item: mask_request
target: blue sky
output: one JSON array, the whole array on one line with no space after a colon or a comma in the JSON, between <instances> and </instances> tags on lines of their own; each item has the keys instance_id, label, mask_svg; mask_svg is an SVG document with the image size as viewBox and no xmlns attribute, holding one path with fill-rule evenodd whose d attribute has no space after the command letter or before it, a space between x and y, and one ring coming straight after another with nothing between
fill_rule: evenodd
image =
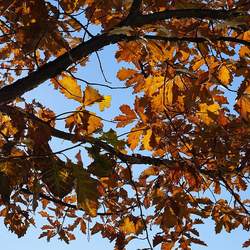
<instances>
[{"instance_id":1,"label":"blue sky","mask_svg":"<svg viewBox=\"0 0 250 250\"><path fill-rule=\"evenodd\" d=\"M48 250L56 249L65 250L78 250L82 249L87 250L95 249L97 250L102 249L109 250L113 249L113 245L106 239L102 239L99 234L90 237L90 241L88 240L86 235L76 233L77 240L73 241L68 245L54 238L49 243L44 239L38 239L40 232L39 226L42 222L39 215L34 215L37 220L37 228L31 228L25 236L19 240L17 236L8 232L2 222L1 225L0 236L5 250L29 250L34 249L41 250L46 248ZM249 237L248 233L240 229L229 234L224 232L218 235L215 235L214 228L214 224L208 221L209 222L204 225L199 226L201 238L209 244L208 248L197 245L192 248L194 250L205 249L209 250L220 249L234 250L241 249L241 244ZM66 100L63 95L54 90L50 83L46 82L42 86L24 95L30 100L34 98L58 113L73 110L77 107L77 103L73 101L64 101ZM115 62L114 55L115 46L111 46L100 52L102 63L107 79L113 83L113 85L122 85L115 76L117 71L122 65ZM130 90L110 90L106 88L99 88L101 94L110 95L112 96L112 106L116 107L102 113L102 116L108 119L119 113L118 105L125 103L132 104L133 102L130 96ZM100 83L103 83L103 78L100 72L98 64L94 54L87 67L79 71L79 76L87 80ZM57 140L53 140L51 143L54 149L57 150L68 147L70 143ZM136 241L128 245L127 250L134 250L134 249L147 247L146 242ZM76 151L72 150L66 153L73 158L76 153Z\"/></svg>"}]
</instances>

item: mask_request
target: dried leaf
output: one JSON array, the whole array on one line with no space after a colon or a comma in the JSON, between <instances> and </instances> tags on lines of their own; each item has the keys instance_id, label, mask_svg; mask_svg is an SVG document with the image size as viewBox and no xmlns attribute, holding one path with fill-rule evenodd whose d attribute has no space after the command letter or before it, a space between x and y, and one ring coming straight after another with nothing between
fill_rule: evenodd
<instances>
[{"instance_id":1,"label":"dried leaf","mask_svg":"<svg viewBox=\"0 0 250 250\"><path fill-rule=\"evenodd\" d=\"M101 96L97 90L89 86L87 86L84 92L83 104L86 106L89 106L95 103L95 102L99 102L103 101L103 97Z\"/></svg>"},{"instance_id":2,"label":"dried leaf","mask_svg":"<svg viewBox=\"0 0 250 250\"><path fill-rule=\"evenodd\" d=\"M230 83L232 78L231 73L227 66L224 65L220 67L218 73L218 79L223 83L221 84L228 85Z\"/></svg>"}]
</instances>

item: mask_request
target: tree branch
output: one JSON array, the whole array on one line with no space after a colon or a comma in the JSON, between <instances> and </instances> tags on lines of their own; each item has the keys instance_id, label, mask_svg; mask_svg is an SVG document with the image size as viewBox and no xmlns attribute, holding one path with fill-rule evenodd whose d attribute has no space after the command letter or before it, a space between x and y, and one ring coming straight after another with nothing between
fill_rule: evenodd
<instances>
[{"instance_id":1,"label":"tree branch","mask_svg":"<svg viewBox=\"0 0 250 250\"><path fill-rule=\"evenodd\" d=\"M124 26L129 25L130 20L132 20L137 17L135 16L141 15L140 13L140 9L142 2L142 0L134 0L131 5L129 13L125 20L124 20L118 25L120 26Z\"/></svg>"},{"instance_id":2,"label":"tree branch","mask_svg":"<svg viewBox=\"0 0 250 250\"><path fill-rule=\"evenodd\" d=\"M242 12L238 12L233 10L225 10L203 9L178 9L176 10L168 10L145 15L137 15L132 19L127 20L126 25L133 26L140 26L146 24L155 23L155 22L167 19L176 18L178 19L189 18L212 19L215 20L224 20L234 18L238 16L242 15Z\"/></svg>"},{"instance_id":3,"label":"tree branch","mask_svg":"<svg viewBox=\"0 0 250 250\"><path fill-rule=\"evenodd\" d=\"M54 197L52 197L40 192L39 194L38 192L38 198L41 198L52 202L59 205L76 210L78 210L85 211L82 209L77 207L77 205L70 204L63 201ZM102 216L110 216L116 214L123 213L127 210L133 209L136 207L134 206L130 207L128 207L128 208L124 210L124 209L120 211L110 212L97 212L97 215ZM25 194L32 195L34 195L34 193L30 191L31 190L24 188L22 188L18 191Z\"/></svg>"},{"instance_id":4,"label":"tree branch","mask_svg":"<svg viewBox=\"0 0 250 250\"><path fill-rule=\"evenodd\" d=\"M4 87L0 90L0 105L5 104L13 100L38 86L47 80L55 77L74 63L96 51L110 44L114 44L124 40L135 40L139 38L138 36L115 35L111 35L108 33L103 33L105 34L98 35L85 42L83 42L74 48L52 61L45 64L38 69L27 76L16 81L12 84ZM197 9L187 9L183 10L170 10L144 15L138 15L126 21L126 25L139 26L166 19L173 18L198 18L221 19L227 19L241 15L240 12L221 10ZM165 38L165 40L172 41L193 41L197 42L197 39L201 42L207 41L207 38L187 38L186 40L183 38ZM249 44L249 42L232 38L228 38L224 40L222 38L217 40L226 41L233 40L237 42L241 41L242 44ZM138 10L139 1L134 1L131 8L131 11Z\"/></svg>"}]
</instances>

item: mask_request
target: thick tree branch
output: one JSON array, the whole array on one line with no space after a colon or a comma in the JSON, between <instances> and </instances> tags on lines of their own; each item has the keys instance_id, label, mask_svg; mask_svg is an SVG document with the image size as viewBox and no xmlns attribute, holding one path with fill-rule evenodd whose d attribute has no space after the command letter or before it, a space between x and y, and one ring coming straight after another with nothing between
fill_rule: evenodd
<instances>
[{"instance_id":1,"label":"thick tree branch","mask_svg":"<svg viewBox=\"0 0 250 250\"><path fill-rule=\"evenodd\" d=\"M178 9L176 10L168 10L145 15L138 15L134 17L135 18L126 21L126 25L135 26L139 26L152 23L163 20L168 19L175 18L179 19L188 18L211 19L216 20L224 20L233 18L242 15L242 13L240 12L235 11L231 10L225 10L203 9Z\"/></svg>"},{"instance_id":2,"label":"thick tree branch","mask_svg":"<svg viewBox=\"0 0 250 250\"><path fill-rule=\"evenodd\" d=\"M123 153L113 147L100 139L88 136L82 136L80 139L77 135L62 131L52 127L46 122L42 120L34 115L26 112L20 108L4 105L0 105L0 112L4 113L10 116L14 114L31 120L38 123L38 124L45 125L50 132L52 136L61 139L73 142L74 143L79 142L84 143L88 143L99 148L103 149L111 155L119 159L123 162L129 164L147 165L164 166L169 169L175 170L180 168L184 171L190 170L191 171L197 171L201 174L206 175L210 177L214 177L217 173L216 171L203 168L198 169L193 167L189 160L182 160L180 159L176 160L172 160L141 155L142 154L133 154L131 155ZM233 173L232 171L228 174Z\"/></svg>"},{"instance_id":3,"label":"thick tree branch","mask_svg":"<svg viewBox=\"0 0 250 250\"><path fill-rule=\"evenodd\" d=\"M145 38L149 40L160 40L168 42L192 42L197 43L212 42L216 42L220 41L225 42L231 42L240 44L248 46L250 46L250 42L245 40L240 39L233 37L216 36L212 37L173 37L169 37L153 35L146 35L142 37Z\"/></svg>"},{"instance_id":4,"label":"thick tree branch","mask_svg":"<svg viewBox=\"0 0 250 250\"><path fill-rule=\"evenodd\" d=\"M38 86L42 83L51 78L55 77L63 71L67 69L70 65L79 60L89 55L93 52L98 50L109 44L118 42L121 39L118 37L113 35L110 36L106 34L102 34L82 43L71 50L67 52L53 61L49 62L42 66L37 70L33 72L27 76L23 78L18 80L12 84L4 87L0 91L0 104L3 104L12 101L16 98Z\"/></svg>"},{"instance_id":5,"label":"thick tree branch","mask_svg":"<svg viewBox=\"0 0 250 250\"><path fill-rule=\"evenodd\" d=\"M79 142L85 143L89 143L106 151L112 155L118 158L122 161L131 164L142 164L161 165L165 165L169 168L176 168L177 161L158 158L154 158L149 156L145 156L138 154L127 155L114 148L105 142L97 138L86 136L80 138L73 134L59 130L50 126L49 124L32 114L27 113L20 108L4 105L0 105L0 112L10 115L17 114L20 116L24 117L38 123L38 124L45 125L50 132L52 136L65 140L70 141L74 143ZM179 165L181 163L178 161Z\"/></svg>"},{"instance_id":6,"label":"thick tree branch","mask_svg":"<svg viewBox=\"0 0 250 250\"><path fill-rule=\"evenodd\" d=\"M87 41L80 44L56 59L44 65L24 78L18 80L12 84L4 87L0 91L0 105L11 101L38 86L42 83L51 78L55 77L74 63L96 51L110 44L114 44L120 41L127 40L135 40L139 38L135 36L115 35L104 33L96 36ZM231 18L240 15L241 13L232 11L220 10L198 9L187 9L183 10L170 10L144 15L138 15L126 21L126 25L139 26L170 18L200 18L223 19ZM206 38L187 38L186 40L183 38L165 38L165 40L172 41L189 41L202 42L206 41ZM135 1L131 8L132 13L138 10L138 5L140 1ZM233 40L237 42L241 41L234 38L229 38L226 41ZM242 41L243 45L250 42ZM217 40L225 41L222 38Z\"/></svg>"},{"instance_id":7,"label":"thick tree branch","mask_svg":"<svg viewBox=\"0 0 250 250\"><path fill-rule=\"evenodd\" d=\"M140 13L140 9L142 2L142 0L133 0L132 4L131 5L129 13L125 20L124 20L118 25L120 26L124 26L128 25L129 22L135 18L137 17L135 16L141 15Z\"/></svg>"}]
</instances>

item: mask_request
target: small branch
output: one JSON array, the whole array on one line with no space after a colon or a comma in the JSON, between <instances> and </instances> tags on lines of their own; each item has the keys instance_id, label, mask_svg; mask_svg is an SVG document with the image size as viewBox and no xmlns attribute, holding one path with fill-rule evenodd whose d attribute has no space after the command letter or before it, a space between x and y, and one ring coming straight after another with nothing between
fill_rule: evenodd
<instances>
[{"instance_id":1,"label":"small branch","mask_svg":"<svg viewBox=\"0 0 250 250\"><path fill-rule=\"evenodd\" d=\"M225 179L222 175L219 175L219 177L225 185L225 186L227 189L232 195L237 202L242 208L244 210L246 214L250 216L250 212L249 212L241 201L238 196L234 191L229 185Z\"/></svg>"},{"instance_id":2,"label":"small branch","mask_svg":"<svg viewBox=\"0 0 250 250\"><path fill-rule=\"evenodd\" d=\"M142 207L139 195L135 181L133 179L132 171L130 166L131 165L127 164L126 163L129 174L129 176L131 184L135 191L136 198L138 207L140 212L140 216L143 223L144 228L146 235L146 237L149 247L150 250L153 250L153 248L149 238L149 235L147 225L145 220L144 217L142 209Z\"/></svg>"},{"instance_id":3,"label":"small branch","mask_svg":"<svg viewBox=\"0 0 250 250\"><path fill-rule=\"evenodd\" d=\"M76 210L80 210L84 211L80 208L79 208L75 205L67 203L61 200L54 197L51 197L42 193L38 193L38 198L41 198L52 202L59 205ZM29 189L21 188L19 191L26 194L30 195L34 195ZM105 216L109 216L113 214L114 213L97 213L97 215Z\"/></svg>"},{"instance_id":4,"label":"small branch","mask_svg":"<svg viewBox=\"0 0 250 250\"><path fill-rule=\"evenodd\" d=\"M38 198L41 198L52 202L59 205L76 210L78 210L85 211L82 209L77 207L77 205L70 204L63 201L54 197L52 197L40 192L39 194L38 192ZM98 212L97 215L102 216L110 216L116 214L122 213L128 210L136 208L134 207L136 206L131 206L125 209L113 212ZM31 190L24 188L22 188L18 191L25 194L32 195L34 195L34 193L30 191Z\"/></svg>"}]
</instances>

